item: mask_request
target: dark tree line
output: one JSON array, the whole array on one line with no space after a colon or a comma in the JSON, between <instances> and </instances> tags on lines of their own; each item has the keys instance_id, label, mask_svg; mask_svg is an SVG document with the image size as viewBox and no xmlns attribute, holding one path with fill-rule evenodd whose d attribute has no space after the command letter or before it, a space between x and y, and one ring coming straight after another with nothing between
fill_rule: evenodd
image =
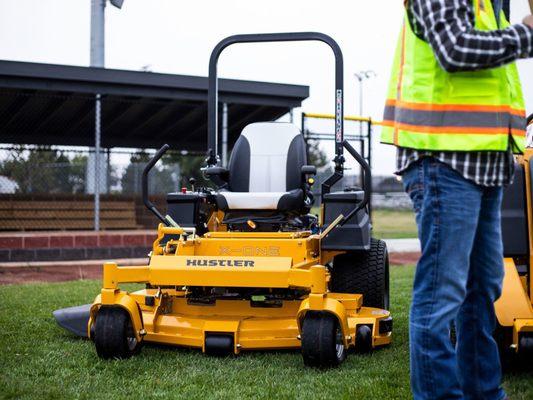
<instances>
[{"instance_id":1,"label":"dark tree line","mask_svg":"<svg viewBox=\"0 0 533 400\"><path fill-rule=\"evenodd\" d=\"M34 149L28 150L22 146L9 150L9 156L0 162L0 175L8 178L17 184L17 193L83 193L85 190L85 170L87 162L87 156L83 155L76 155L72 157L68 157L63 151L53 150L48 147L39 147Z\"/></svg>"}]
</instances>

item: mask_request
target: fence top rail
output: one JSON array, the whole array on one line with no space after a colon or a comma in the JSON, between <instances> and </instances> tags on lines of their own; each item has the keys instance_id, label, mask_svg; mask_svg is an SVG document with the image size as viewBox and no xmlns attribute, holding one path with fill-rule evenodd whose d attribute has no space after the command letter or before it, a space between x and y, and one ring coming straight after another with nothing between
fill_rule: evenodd
<instances>
[{"instance_id":1,"label":"fence top rail","mask_svg":"<svg viewBox=\"0 0 533 400\"><path fill-rule=\"evenodd\" d=\"M344 116L344 119L348 121L365 122L369 122L375 125L382 125L382 121L376 120L374 120L368 117L356 116L351 116L347 115L349 116ZM303 113L303 117L305 118L322 119L335 119L335 115L333 114L317 113Z\"/></svg>"}]
</instances>

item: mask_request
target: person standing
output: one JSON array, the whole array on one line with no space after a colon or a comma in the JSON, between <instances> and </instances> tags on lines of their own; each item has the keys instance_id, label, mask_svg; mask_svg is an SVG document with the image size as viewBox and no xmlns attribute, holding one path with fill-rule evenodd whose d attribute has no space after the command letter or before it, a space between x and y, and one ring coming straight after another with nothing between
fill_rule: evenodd
<instances>
[{"instance_id":1,"label":"person standing","mask_svg":"<svg viewBox=\"0 0 533 400\"><path fill-rule=\"evenodd\" d=\"M413 203L422 251L416 270L410 314L410 358L412 391L415 399L502 399L506 397L501 385L501 369L496 342L492 335L497 323L493 303L500 297L504 272L500 220L503 187L512 181L514 170L514 153L523 153L525 142L525 106L515 59L533 57L533 15L527 16L521 24L510 25L503 11L502 0L405 0L405 20L399 40L384 116L382 143L398 146L397 170ZM456 328L457 343L455 349L449 337L452 323Z\"/></svg>"}]
</instances>

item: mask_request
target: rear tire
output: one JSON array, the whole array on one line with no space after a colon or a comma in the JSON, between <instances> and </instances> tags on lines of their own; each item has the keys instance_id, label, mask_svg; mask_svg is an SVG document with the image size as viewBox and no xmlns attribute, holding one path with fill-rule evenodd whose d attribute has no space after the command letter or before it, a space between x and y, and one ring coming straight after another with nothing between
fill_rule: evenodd
<instances>
[{"instance_id":1,"label":"rear tire","mask_svg":"<svg viewBox=\"0 0 533 400\"><path fill-rule=\"evenodd\" d=\"M94 341L97 353L100 358L107 359L125 359L130 357L139 352L141 344L135 337L132 321L126 310L118 307L101 307L97 314L94 329Z\"/></svg>"},{"instance_id":2,"label":"rear tire","mask_svg":"<svg viewBox=\"0 0 533 400\"><path fill-rule=\"evenodd\" d=\"M331 279L330 288L332 292L340 293L363 294L363 306L372 307L388 310L390 306L389 293L389 262L386 244L384 241L372 238L370 251L355 251L339 255L334 258Z\"/></svg>"},{"instance_id":3,"label":"rear tire","mask_svg":"<svg viewBox=\"0 0 533 400\"><path fill-rule=\"evenodd\" d=\"M339 366L346 358L347 353L344 345L342 331L339 323L336 317L331 314L324 312L316 312L308 311L303 320L302 337L302 354L305 366L324 368Z\"/></svg>"}]
</instances>

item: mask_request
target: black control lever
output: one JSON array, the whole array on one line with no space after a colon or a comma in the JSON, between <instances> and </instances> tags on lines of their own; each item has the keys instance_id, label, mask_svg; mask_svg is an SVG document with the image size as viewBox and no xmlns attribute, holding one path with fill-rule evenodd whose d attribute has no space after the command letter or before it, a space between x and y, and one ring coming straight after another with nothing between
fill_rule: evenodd
<instances>
[{"instance_id":1,"label":"black control lever","mask_svg":"<svg viewBox=\"0 0 533 400\"><path fill-rule=\"evenodd\" d=\"M142 194L143 202L147 209L153 213L161 222L167 226L171 226L169 222L159 211L153 203L149 200L148 193L148 175L151 170L159 160L160 160L170 147L167 143L158 150L154 156L148 163L144 169L142 176Z\"/></svg>"}]
</instances>

